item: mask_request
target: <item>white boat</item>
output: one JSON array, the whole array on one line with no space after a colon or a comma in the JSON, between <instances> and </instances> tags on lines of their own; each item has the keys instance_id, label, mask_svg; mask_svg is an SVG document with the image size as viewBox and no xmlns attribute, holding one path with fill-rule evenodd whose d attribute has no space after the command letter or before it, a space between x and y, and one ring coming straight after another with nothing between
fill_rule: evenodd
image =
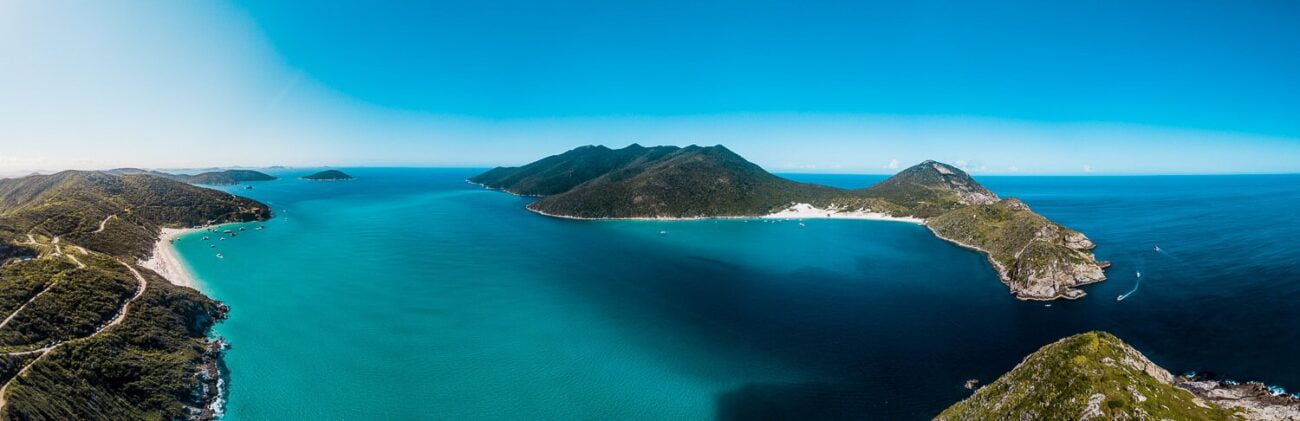
<instances>
[{"instance_id":1,"label":"white boat","mask_svg":"<svg viewBox=\"0 0 1300 421\"><path fill-rule=\"evenodd\" d=\"M666 230L662 230L658 233L661 235L666 235L668 232Z\"/></svg>"},{"instance_id":2,"label":"white boat","mask_svg":"<svg viewBox=\"0 0 1300 421\"><path fill-rule=\"evenodd\" d=\"M1158 245L1155 245L1154 247L1154 251L1158 252L1162 251L1161 250Z\"/></svg>"},{"instance_id":3,"label":"white boat","mask_svg":"<svg viewBox=\"0 0 1300 421\"><path fill-rule=\"evenodd\" d=\"M216 257L220 259L225 257L222 255L224 254L219 253L218 254L217 252Z\"/></svg>"}]
</instances>

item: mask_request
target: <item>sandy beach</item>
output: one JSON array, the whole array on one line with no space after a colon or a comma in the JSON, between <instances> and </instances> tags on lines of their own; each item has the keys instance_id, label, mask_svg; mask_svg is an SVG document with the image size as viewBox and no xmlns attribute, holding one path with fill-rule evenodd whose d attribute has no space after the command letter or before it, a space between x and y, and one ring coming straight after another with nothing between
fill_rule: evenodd
<instances>
[{"instance_id":1,"label":"sandy beach","mask_svg":"<svg viewBox=\"0 0 1300 421\"><path fill-rule=\"evenodd\" d=\"M193 276L184 266L171 243L172 240L180 235L193 231L202 230L202 228L185 229L161 228L160 239L156 242L150 259L139 262L140 266L153 270L175 285L198 288L197 284Z\"/></svg>"},{"instance_id":2,"label":"sandy beach","mask_svg":"<svg viewBox=\"0 0 1300 421\"><path fill-rule=\"evenodd\" d=\"M848 219L894 221L911 223L924 225L924 220L920 218L908 217L896 217L882 213L859 210L825 209L817 208L810 204L804 203L797 203L784 210L761 217L767 219Z\"/></svg>"},{"instance_id":3,"label":"sandy beach","mask_svg":"<svg viewBox=\"0 0 1300 421\"><path fill-rule=\"evenodd\" d=\"M622 217L590 218L551 214L528 207L526 209L535 213L550 217L579 220L626 220L649 221L685 221L731 219L845 219L891 221L911 223L924 225L924 219L911 217L895 217L887 214L857 210L858 211L848 211L836 209L821 209L805 203L799 203L781 211L765 215L755 216L712 216L690 217Z\"/></svg>"}]
</instances>

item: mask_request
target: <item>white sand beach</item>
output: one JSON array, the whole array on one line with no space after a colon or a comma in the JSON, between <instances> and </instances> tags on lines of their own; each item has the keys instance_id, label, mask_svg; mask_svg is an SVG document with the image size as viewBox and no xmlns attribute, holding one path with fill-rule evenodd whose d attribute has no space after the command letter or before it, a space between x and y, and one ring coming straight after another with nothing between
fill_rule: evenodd
<instances>
[{"instance_id":1,"label":"white sand beach","mask_svg":"<svg viewBox=\"0 0 1300 421\"><path fill-rule=\"evenodd\" d=\"M558 218L580 220L628 220L651 221L683 221L729 219L845 219L891 221L911 223L924 225L924 219L912 217L896 217L882 213L859 210L827 209L817 208L810 204L804 203L796 203L786 209L771 214L758 216L712 216L690 217L625 217L591 218L551 214L527 206L527 210L546 216Z\"/></svg>"},{"instance_id":2,"label":"white sand beach","mask_svg":"<svg viewBox=\"0 0 1300 421\"><path fill-rule=\"evenodd\" d=\"M204 229L200 228L185 229L161 228L160 239L156 243L151 258L139 262L140 266L153 270L175 285L199 288L192 274L187 270L172 246L171 241L181 235L189 232Z\"/></svg>"},{"instance_id":3,"label":"white sand beach","mask_svg":"<svg viewBox=\"0 0 1300 421\"><path fill-rule=\"evenodd\" d=\"M806 203L796 203L788 208L762 217L766 219L852 219L906 222L924 225L924 219L912 217L897 217L867 210L848 210L831 208L827 209L818 208Z\"/></svg>"}]
</instances>

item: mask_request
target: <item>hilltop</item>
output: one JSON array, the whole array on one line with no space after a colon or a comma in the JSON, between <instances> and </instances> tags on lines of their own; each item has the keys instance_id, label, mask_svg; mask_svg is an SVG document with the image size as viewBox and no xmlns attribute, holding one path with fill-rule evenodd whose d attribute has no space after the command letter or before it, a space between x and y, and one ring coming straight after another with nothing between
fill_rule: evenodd
<instances>
[{"instance_id":1,"label":"hilltop","mask_svg":"<svg viewBox=\"0 0 1300 421\"><path fill-rule=\"evenodd\" d=\"M874 186L852 190L797 182L776 176L722 146L648 147L634 145L615 150L602 146L585 146L519 167L497 167L468 180L476 184L520 195L541 197L528 205L528 209L550 216L589 219L631 218L672 219L782 215L799 218L842 216L877 216L922 221L940 238L984 252L1012 293L1022 299L1078 298L1085 294L1075 287L1104 280L1105 262L1097 262L1091 250L1095 245L1083 235L1044 218L1016 199L999 197L958 168L930 160L906 169Z\"/></svg>"},{"instance_id":2,"label":"hilltop","mask_svg":"<svg viewBox=\"0 0 1300 421\"><path fill-rule=\"evenodd\" d=\"M1177 377L1152 362L1138 351L1114 336L1103 332L1089 332L1068 337L1043 347L1027 357L1024 361L992 383L980 388L970 397L944 410L936 419L943 420L1034 419L1094 419L1103 420L1126 419L1219 420L1234 419L1297 419L1300 415L1300 400L1257 393L1263 387L1248 385L1234 385Z\"/></svg>"},{"instance_id":3,"label":"hilltop","mask_svg":"<svg viewBox=\"0 0 1300 421\"><path fill-rule=\"evenodd\" d=\"M275 180L276 177L255 170L225 170L204 172L192 175L184 174L177 174L133 168L122 168L107 171L107 173L118 175L152 175L171 179L192 184L211 185L232 185L252 181L264 181Z\"/></svg>"},{"instance_id":4,"label":"hilltop","mask_svg":"<svg viewBox=\"0 0 1300 421\"><path fill-rule=\"evenodd\" d=\"M270 218L269 208L259 202L153 175L67 171L55 174L0 180L0 287L0 395L0 418L9 419L207 419L214 415L208 407L218 396L216 385L221 344L206 339L212 324L225 317L226 307L192 289L177 286L133 262L148 256L162 227L179 227Z\"/></svg>"},{"instance_id":5,"label":"hilltop","mask_svg":"<svg viewBox=\"0 0 1300 421\"><path fill-rule=\"evenodd\" d=\"M320 181L334 181L351 180L353 177L341 171L335 170L326 170L302 177L303 180Z\"/></svg>"}]
</instances>

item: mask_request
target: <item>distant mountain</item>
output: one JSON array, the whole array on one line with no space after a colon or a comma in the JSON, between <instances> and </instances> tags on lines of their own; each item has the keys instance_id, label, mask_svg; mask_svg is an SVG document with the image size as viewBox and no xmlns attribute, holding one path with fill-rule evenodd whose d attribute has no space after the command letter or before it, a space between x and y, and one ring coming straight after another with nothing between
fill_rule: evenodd
<instances>
[{"instance_id":1,"label":"distant mountain","mask_svg":"<svg viewBox=\"0 0 1300 421\"><path fill-rule=\"evenodd\" d=\"M521 195L542 197L528 205L528 209L551 216L594 219L619 218L670 218L757 217L799 208L809 213L805 217L867 213L924 219L934 233L944 239L985 252L1003 280L1019 299L1079 298L1085 294L1074 287L1103 280L1105 263L1097 263L1092 253L1093 244L1084 236L1039 216L1018 200L1002 199L956 167L933 161L922 162L868 188L852 190L795 182L771 174L724 147L672 146L645 147L635 144L619 150L589 145L518 167L498 167L469 179L473 183Z\"/></svg>"},{"instance_id":2,"label":"distant mountain","mask_svg":"<svg viewBox=\"0 0 1300 421\"><path fill-rule=\"evenodd\" d=\"M0 419L211 419L211 405L217 394L219 344L207 340L211 325L225 316L225 307L192 289L176 286L135 262L149 255L162 227L185 227L205 224L268 219L270 208L256 201L154 175L69 171L0 181L0 313L8 317L0 332Z\"/></svg>"},{"instance_id":3,"label":"distant mountain","mask_svg":"<svg viewBox=\"0 0 1300 421\"><path fill-rule=\"evenodd\" d=\"M1174 376L1116 337L1105 332L1090 332L1072 336L1047 345L1030 355L1012 370L986 386L980 388L970 397L948 408L937 416L937 420L1077 419L1086 420L1150 419L1157 420L1300 419L1300 400L1285 396L1272 396L1262 385L1248 384L1236 385L1214 381L1201 381Z\"/></svg>"},{"instance_id":4,"label":"distant mountain","mask_svg":"<svg viewBox=\"0 0 1300 421\"><path fill-rule=\"evenodd\" d=\"M802 198L833 196L837 189L795 182L772 175L722 146L705 147L693 146L682 148L667 146L649 148L633 145L616 151L603 147L584 147L519 168L496 168L469 181L523 195L547 196L529 205L530 209L547 214L587 218L616 218L661 217L678 218L761 215Z\"/></svg>"},{"instance_id":5,"label":"distant mountain","mask_svg":"<svg viewBox=\"0 0 1300 421\"><path fill-rule=\"evenodd\" d=\"M322 181L335 181L350 180L354 178L347 174L337 170L326 170L302 177L303 180Z\"/></svg>"},{"instance_id":6,"label":"distant mountain","mask_svg":"<svg viewBox=\"0 0 1300 421\"><path fill-rule=\"evenodd\" d=\"M123 168L106 171L111 174L126 175L142 174L158 176L193 184L212 185L230 185L253 181L264 181L275 180L276 177L260 172L251 170L225 170L204 172L192 175L186 174L177 174L133 168Z\"/></svg>"}]
</instances>

